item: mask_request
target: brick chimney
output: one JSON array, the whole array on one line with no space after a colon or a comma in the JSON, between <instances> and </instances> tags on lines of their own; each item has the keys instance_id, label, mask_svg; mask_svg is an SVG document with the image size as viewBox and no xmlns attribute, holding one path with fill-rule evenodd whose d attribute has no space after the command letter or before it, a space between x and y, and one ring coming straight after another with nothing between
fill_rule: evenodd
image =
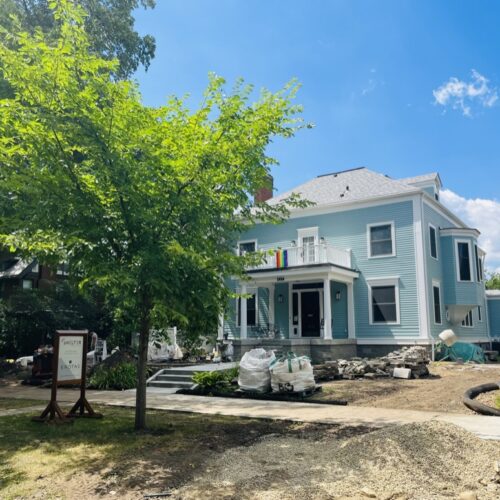
<instances>
[{"instance_id":1,"label":"brick chimney","mask_svg":"<svg viewBox=\"0 0 500 500\"><path fill-rule=\"evenodd\" d=\"M265 184L255 191L254 198L255 203L261 203L266 201L273 197L273 177L270 175L268 175Z\"/></svg>"}]
</instances>

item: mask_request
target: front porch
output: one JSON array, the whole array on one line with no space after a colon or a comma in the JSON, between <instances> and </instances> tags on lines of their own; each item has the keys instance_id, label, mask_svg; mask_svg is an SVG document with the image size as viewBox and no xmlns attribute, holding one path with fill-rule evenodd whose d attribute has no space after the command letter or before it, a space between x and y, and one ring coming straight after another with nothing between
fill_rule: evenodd
<instances>
[{"instance_id":1,"label":"front porch","mask_svg":"<svg viewBox=\"0 0 500 500\"><path fill-rule=\"evenodd\" d=\"M253 347L259 346L272 348L282 351L290 350L317 358L323 358L319 351L330 351L335 345L337 350L345 352L345 356L354 356L356 351L353 282L359 275L356 271L332 264L326 263L279 269L273 268L248 270L248 280L234 281L234 289L241 297L232 300L219 333L219 337L233 340L237 357Z\"/></svg>"}]
</instances>

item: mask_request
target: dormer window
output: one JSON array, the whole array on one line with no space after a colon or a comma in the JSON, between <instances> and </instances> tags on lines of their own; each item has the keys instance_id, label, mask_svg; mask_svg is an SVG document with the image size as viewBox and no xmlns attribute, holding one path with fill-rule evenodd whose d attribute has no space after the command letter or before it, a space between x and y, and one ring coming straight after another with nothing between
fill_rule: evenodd
<instances>
[{"instance_id":1,"label":"dormer window","mask_svg":"<svg viewBox=\"0 0 500 500\"><path fill-rule=\"evenodd\" d=\"M247 240L249 241L244 241L238 242L238 256L242 256L248 253L251 253L256 251L257 244L257 240Z\"/></svg>"}]
</instances>

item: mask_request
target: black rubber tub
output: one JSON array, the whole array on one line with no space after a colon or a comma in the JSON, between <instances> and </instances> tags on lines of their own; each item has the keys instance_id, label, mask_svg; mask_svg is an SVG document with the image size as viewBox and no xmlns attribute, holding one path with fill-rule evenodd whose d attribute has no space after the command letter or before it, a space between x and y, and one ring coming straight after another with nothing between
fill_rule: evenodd
<instances>
[{"instance_id":1,"label":"black rubber tub","mask_svg":"<svg viewBox=\"0 0 500 500\"><path fill-rule=\"evenodd\" d=\"M476 412L483 415L492 416L496 416L500 417L500 409L497 409L476 401L475 398L479 395L483 393L499 390L500 388L500 383L487 383L472 388L466 391L463 398L463 402L467 407Z\"/></svg>"}]
</instances>

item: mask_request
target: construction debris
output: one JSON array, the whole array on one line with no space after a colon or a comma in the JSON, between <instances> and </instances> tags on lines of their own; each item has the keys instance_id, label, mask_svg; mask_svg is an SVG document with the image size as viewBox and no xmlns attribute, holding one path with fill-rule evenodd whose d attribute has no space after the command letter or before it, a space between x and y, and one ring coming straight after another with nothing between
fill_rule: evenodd
<instances>
[{"instance_id":1,"label":"construction debris","mask_svg":"<svg viewBox=\"0 0 500 500\"><path fill-rule=\"evenodd\" d=\"M319 365L314 365L314 376L317 381L322 381L333 380L341 378L350 380L358 378L364 378L371 379L387 377L412 378L420 378L429 376L428 364L430 363L430 359L427 349L422 346L410 346L394 351L385 356L378 358L366 358L354 357L349 360L343 360L329 361ZM401 368L406 370L398 370Z\"/></svg>"}]
</instances>

